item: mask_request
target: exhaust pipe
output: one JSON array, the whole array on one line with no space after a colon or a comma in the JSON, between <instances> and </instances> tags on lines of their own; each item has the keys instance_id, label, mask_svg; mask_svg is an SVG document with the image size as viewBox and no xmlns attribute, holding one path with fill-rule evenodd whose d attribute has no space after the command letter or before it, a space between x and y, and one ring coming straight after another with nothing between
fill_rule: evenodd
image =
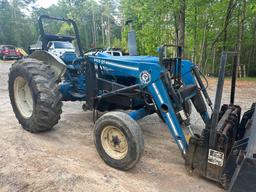
<instances>
[{"instance_id":1,"label":"exhaust pipe","mask_svg":"<svg viewBox=\"0 0 256 192\"><path fill-rule=\"evenodd\" d=\"M137 56L137 47L136 38L136 34L135 30L133 30L132 24L133 20L127 20L125 24L125 25L129 25L130 27L130 31L128 33L128 43L129 55L132 56Z\"/></svg>"}]
</instances>

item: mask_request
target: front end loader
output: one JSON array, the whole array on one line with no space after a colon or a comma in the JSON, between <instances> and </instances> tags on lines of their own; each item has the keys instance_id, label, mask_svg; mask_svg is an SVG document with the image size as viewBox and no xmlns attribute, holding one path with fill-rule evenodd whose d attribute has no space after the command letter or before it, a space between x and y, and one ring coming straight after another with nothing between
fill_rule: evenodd
<instances>
[{"instance_id":1,"label":"front end loader","mask_svg":"<svg viewBox=\"0 0 256 192\"><path fill-rule=\"evenodd\" d=\"M174 139L185 161L185 165L188 171L196 173L218 183L225 188L231 191L255 191L255 162L256 120L255 105L242 115L240 106L234 104L236 75L236 63L234 63L233 70L231 97L230 103L221 106L221 99L223 88L225 69L228 53L224 52L221 58L219 77L214 106L214 108L202 79L202 75L197 66L190 61L182 59L182 48L178 46L164 45L159 48L159 57L147 56L126 56L116 57L100 52L91 56L84 56L77 27L73 20L42 15L39 19L39 26L42 43L42 50L33 52L28 58L18 61L11 67L9 77L9 94L14 113L23 128L33 133L50 130L60 120L62 101L84 101L82 108L93 112L95 146L100 156L108 165L121 170L128 170L134 167L139 160L143 153L144 147L143 133L136 121L150 114L157 113L167 127L171 135ZM64 53L60 58L49 53L47 46L49 41L62 41L75 39L78 49L78 53ZM58 22L65 22L74 27L75 37L51 34L45 33L43 21L54 20ZM192 103L205 125L201 134L197 134L191 126L190 119L191 107ZM175 58L168 57L166 49L171 46L177 49ZM98 111L106 113L98 118ZM207 111L212 108L212 115Z\"/></svg>"},{"instance_id":2,"label":"front end loader","mask_svg":"<svg viewBox=\"0 0 256 192\"><path fill-rule=\"evenodd\" d=\"M255 103L251 105L251 109L245 112L242 117L241 111L241 107L234 104L235 97L237 61L237 53L231 52L222 52L218 82L216 91L214 108L209 122L202 131L202 134L190 138L185 163L186 169L190 172L194 172L218 183L224 188L233 191L255 191L256 187L255 181L256 177L256 139L255 141L256 133L256 122ZM234 57L231 86L230 103L221 105L221 101L224 83L225 67L227 59L230 54Z\"/></svg>"}]
</instances>

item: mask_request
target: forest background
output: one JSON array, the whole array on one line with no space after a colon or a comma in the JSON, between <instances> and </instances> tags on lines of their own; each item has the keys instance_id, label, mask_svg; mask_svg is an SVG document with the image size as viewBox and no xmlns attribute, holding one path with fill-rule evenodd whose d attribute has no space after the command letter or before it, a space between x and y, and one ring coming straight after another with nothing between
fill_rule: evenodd
<instances>
[{"instance_id":1,"label":"forest background","mask_svg":"<svg viewBox=\"0 0 256 192\"><path fill-rule=\"evenodd\" d=\"M28 49L29 45L33 44L38 40L39 36L37 21L39 15L46 14L53 16L59 16L73 19L77 22L84 50L95 47L112 47L121 48L127 52L127 34L130 28L124 24L129 19L133 19L133 26L137 36L137 41L138 51L140 55L157 55L157 48L162 44L176 44L181 45L184 49L184 57L191 60L198 65L205 74L216 74L218 70L219 59L222 51L234 51L238 52L238 62L242 76L256 76L256 0L59 0L57 4L46 8L36 6L36 0L0 0L0 44L10 44ZM49 23L46 27L53 33L66 34L72 34L70 26L62 23L58 24Z\"/></svg>"}]
</instances>

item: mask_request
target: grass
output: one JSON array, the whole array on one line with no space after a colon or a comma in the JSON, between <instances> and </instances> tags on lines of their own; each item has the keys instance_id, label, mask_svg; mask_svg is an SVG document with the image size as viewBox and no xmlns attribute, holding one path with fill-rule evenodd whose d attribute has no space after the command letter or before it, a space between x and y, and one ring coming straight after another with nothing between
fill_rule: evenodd
<instances>
[{"instance_id":1,"label":"grass","mask_svg":"<svg viewBox=\"0 0 256 192\"><path fill-rule=\"evenodd\" d=\"M256 81L256 77L247 77L243 78L238 78L238 80L249 81Z\"/></svg>"},{"instance_id":2,"label":"grass","mask_svg":"<svg viewBox=\"0 0 256 192\"><path fill-rule=\"evenodd\" d=\"M15 60L10 60L4 61L0 59L0 64L2 64L9 63L7 64L15 62Z\"/></svg>"},{"instance_id":3,"label":"grass","mask_svg":"<svg viewBox=\"0 0 256 192\"><path fill-rule=\"evenodd\" d=\"M243 78L237 78L238 81L256 81L256 77L245 77ZM231 79L230 75L229 77L225 77L225 80L231 80ZM216 79L219 77L206 77L209 78Z\"/></svg>"},{"instance_id":4,"label":"grass","mask_svg":"<svg viewBox=\"0 0 256 192\"><path fill-rule=\"evenodd\" d=\"M256 77L245 77L243 78L237 78L238 81L256 81ZM229 79L230 81L231 77L225 77L225 79Z\"/></svg>"}]
</instances>

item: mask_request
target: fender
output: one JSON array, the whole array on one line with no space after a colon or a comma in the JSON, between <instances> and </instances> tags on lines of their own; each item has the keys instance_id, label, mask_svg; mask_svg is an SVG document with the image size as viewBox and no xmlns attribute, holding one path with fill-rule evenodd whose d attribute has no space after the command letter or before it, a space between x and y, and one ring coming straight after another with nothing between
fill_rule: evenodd
<instances>
[{"instance_id":1,"label":"fender","mask_svg":"<svg viewBox=\"0 0 256 192\"><path fill-rule=\"evenodd\" d=\"M65 74L66 68L67 68L65 63L58 57L46 51L42 50L36 50L38 51L34 51L29 57L29 58L33 58L44 62L50 65L50 66L55 73L54 74L54 75L57 81L58 80Z\"/></svg>"}]
</instances>

